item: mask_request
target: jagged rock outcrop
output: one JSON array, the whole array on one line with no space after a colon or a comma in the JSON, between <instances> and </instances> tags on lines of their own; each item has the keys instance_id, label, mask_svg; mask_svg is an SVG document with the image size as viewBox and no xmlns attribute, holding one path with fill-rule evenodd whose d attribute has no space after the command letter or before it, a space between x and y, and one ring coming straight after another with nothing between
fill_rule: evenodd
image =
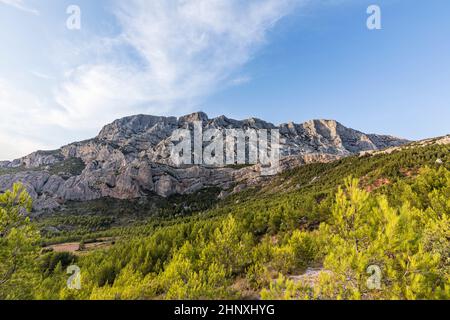
<instances>
[{"instance_id":1,"label":"jagged rock outcrop","mask_svg":"<svg viewBox=\"0 0 450 320\"><path fill-rule=\"evenodd\" d=\"M285 169L311 162L323 162L330 161L353 154L403 145L408 141L389 136L369 135L346 127L335 121L329 120L315 120L300 124L290 123L277 126L255 118L239 121L222 116L210 120L205 113L197 112L180 118L139 115L123 118L105 126L94 139L73 143L54 151L39 151L17 160L0 162L0 192L10 188L14 182L22 182L35 200L35 210L52 209L67 201L85 201L107 197L126 199L141 197L154 193L164 197L177 193L191 193L209 186L218 186L226 190L235 184L250 185L257 183L262 179L259 165L236 168L231 166L219 168L200 166L193 166L174 167L170 157L171 136L175 129L191 128L195 121L201 121L204 129L279 129L281 149L281 168Z\"/></svg>"}]
</instances>

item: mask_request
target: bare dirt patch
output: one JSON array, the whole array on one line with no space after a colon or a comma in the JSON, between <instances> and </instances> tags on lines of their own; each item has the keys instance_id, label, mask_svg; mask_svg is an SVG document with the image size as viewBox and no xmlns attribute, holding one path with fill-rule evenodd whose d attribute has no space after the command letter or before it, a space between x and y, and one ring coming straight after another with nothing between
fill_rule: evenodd
<instances>
[{"instance_id":1,"label":"bare dirt patch","mask_svg":"<svg viewBox=\"0 0 450 320\"><path fill-rule=\"evenodd\" d=\"M369 192L371 192L383 186L388 185L392 182L389 179L385 178L379 178L372 184L366 187L366 191Z\"/></svg>"},{"instance_id":2,"label":"bare dirt patch","mask_svg":"<svg viewBox=\"0 0 450 320\"><path fill-rule=\"evenodd\" d=\"M80 242L74 242L57 244L51 245L45 248L51 249L55 252L68 252L76 254L82 254L91 251L102 249L106 249L110 247L115 244L115 239L111 238L102 238L97 241L85 243L83 250L79 250L80 248Z\"/></svg>"}]
</instances>

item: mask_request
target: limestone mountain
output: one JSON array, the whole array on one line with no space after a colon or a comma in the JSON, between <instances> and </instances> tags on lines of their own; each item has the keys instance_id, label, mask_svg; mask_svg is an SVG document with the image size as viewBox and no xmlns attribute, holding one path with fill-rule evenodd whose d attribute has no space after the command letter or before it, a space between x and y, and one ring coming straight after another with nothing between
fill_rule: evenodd
<instances>
[{"instance_id":1,"label":"limestone mountain","mask_svg":"<svg viewBox=\"0 0 450 320\"><path fill-rule=\"evenodd\" d=\"M260 166L229 166L218 168L202 166L193 166L174 167L170 160L171 136L174 130L182 128L190 128L194 121L201 121L205 130L213 128L222 129L280 129L280 149L282 169L313 162L327 162L361 152L374 151L403 145L409 141L390 136L367 134L348 128L333 120L314 120L301 124L289 123L278 126L255 118L240 121L221 116L210 120L205 113L197 112L180 118L145 115L137 115L123 118L105 126L95 138L70 144L53 151L38 151L17 160L0 162L0 193L8 189L16 182L22 182L35 200L34 210L55 209L68 201L85 201L104 198L127 199L137 198L155 194L164 197L177 193L182 194L192 193L206 187L216 186L226 190L241 189L265 179L260 174Z\"/></svg>"}]
</instances>

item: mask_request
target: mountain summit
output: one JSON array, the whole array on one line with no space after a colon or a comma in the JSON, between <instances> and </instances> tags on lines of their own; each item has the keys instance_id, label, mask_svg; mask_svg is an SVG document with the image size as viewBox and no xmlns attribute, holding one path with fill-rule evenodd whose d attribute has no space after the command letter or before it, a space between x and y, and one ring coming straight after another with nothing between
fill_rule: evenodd
<instances>
[{"instance_id":1,"label":"mountain summit","mask_svg":"<svg viewBox=\"0 0 450 320\"><path fill-rule=\"evenodd\" d=\"M200 166L185 166L181 168L174 167L170 160L171 134L177 129L191 127L193 122L200 121L204 129L279 129L282 165L283 169L307 163L332 161L347 156L365 151L379 150L402 145L409 141L389 136L363 133L346 127L334 120L313 120L301 124L289 123L277 126L259 119L234 120L223 116L211 119L204 112L196 112L179 118L145 115L137 115L123 118L106 125L95 138L70 144L53 151L38 151L19 159L12 161L0 162L0 192L8 189L16 182L22 182L35 200L35 210L53 209L68 201L86 201L107 197L119 199L129 199L143 197L154 194L164 197L174 194L188 194L212 186L229 189L237 184L239 189L262 179L258 166L230 166L219 168Z\"/></svg>"}]
</instances>

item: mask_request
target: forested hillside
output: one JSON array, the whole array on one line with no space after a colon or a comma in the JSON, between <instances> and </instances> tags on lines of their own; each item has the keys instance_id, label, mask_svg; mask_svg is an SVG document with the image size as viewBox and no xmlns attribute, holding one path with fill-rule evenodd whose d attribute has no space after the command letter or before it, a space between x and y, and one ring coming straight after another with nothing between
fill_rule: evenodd
<instances>
[{"instance_id":1,"label":"forested hillside","mask_svg":"<svg viewBox=\"0 0 450 320\"><path fill-rule=\"evenodd\" d=\"M332 163L307 165L281 174L268 183L230 196L219 201L215 190L202 191L202 197L178 198L171 203L145 208L146 212L155 211L153 216L142 217L139 212L122 217L119 211L108 217L108 211L98 216L84 216L77 211L64 212L44 220L30 221L19 214L30 207L30 200L20 186L0 197L0 298L63 299L216 299L220 298L273 299L450 299L450 144L429 143L424 145L415 145L388 152L349 157ZM79 252L53 252L46 246L52 242L81 240ZM81 273L81 290L68 289L66 267L73 264L79 266ZM112 238L110 245L96 250L84 250L83 244L102 237ZM65 223L73 225L61 234L51 234L50 228ZM131 208L142 209L142 203Z\"/></svg>"}]
</instances>

